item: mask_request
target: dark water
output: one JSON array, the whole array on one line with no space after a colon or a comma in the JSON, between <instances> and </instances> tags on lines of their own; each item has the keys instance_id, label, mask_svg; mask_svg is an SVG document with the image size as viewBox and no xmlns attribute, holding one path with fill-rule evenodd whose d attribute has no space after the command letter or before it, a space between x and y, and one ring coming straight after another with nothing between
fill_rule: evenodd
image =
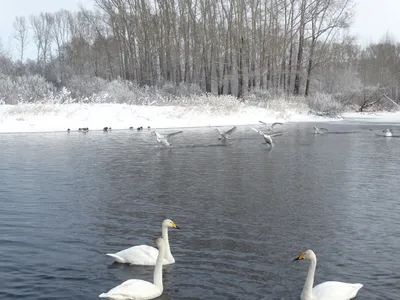
<instances>
[{"instance_id":1,"label":"dark water","mask_svg":"<svg viewBox=\"0 0 400 300\"><path fill-rule=\"evenodd\" d=\"M160 299L298 299L307 273L308 261L291 262L298 255L309 247L316 252L318 259L316 283L328 280L364 283L357 299L398 299L400 283L400 179L400 138L380 138L367 131L372 125L334 124L317 124L337 132L356 132L349 134L329 134L318 136L312 134L312 124L285 124L285 134L275 139L276 147L270 152L255 132L244 127L238 129L226 146L206 147L217 143L215 132L209 129L184 129L184 135L174 137L175 149L158 149L147 131L23 134L0 134L0 299L98 299L98 295L130 278L152 279L153 267L114 265L105 254L143 243L154 245L154 239L159 236L162 219L171 218L182 230L170 231L170 241L176 264L164 268L164 293ZM374 126L380 131L387 126Z\"/></svg>"}]
</instances>

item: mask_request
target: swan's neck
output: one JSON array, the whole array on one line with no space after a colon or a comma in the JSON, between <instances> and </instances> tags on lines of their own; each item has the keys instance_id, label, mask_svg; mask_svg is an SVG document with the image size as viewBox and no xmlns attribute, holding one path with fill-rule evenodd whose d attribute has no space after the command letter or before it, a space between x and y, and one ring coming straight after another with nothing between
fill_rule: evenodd
<instances>
[{"instance_id":1,"label":"swan's neck","mask_svg":"<svg viewBox=\"0 0 400 300\"><path fill-rule=\"evenodd\" d=\"M311 260L311 262L309 268L308 273L305 284L304 285L303 290L301 294L301 300L311 300L313 299L312 292L313 288L316 265L317 261L315 257Z\"/></svg>"},{"instance_id":2,"label":"swan's neck","mask_svg":"<svg viewBox=\"0 0 400 300\"><path fill-rule=\"evenodd\" d=\"M171 262L172 261L174 261L174 259L171 252L169 243L168 234L168 227L164 227L163 225L162 232L162 237L165 243L165 253L164 255L165 259L166 259Z\"/></svg>"},{"instance_id":3,"label":"swan's neck","mask_svg":"<svg viewBox=\"0 0 400 300\"><path fill-rule=\"evenodd\" d=\"M158 254L154 271L153 279L154 281L154 285L162 291L163 291L163 282L162 271L164 256L165 249L165 245L163 245L159 250L159 254Z\"/></svg>"}]
</instances>

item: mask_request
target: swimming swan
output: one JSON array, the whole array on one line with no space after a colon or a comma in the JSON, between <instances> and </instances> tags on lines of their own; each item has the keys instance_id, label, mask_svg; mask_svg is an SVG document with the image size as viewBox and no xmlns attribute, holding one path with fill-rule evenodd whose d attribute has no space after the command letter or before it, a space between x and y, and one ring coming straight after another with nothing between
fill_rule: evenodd
<instances>
[{"instance_id":1,"label":"swimming swan","mask_svg":"<svg viewBox=\"0 0 400 300\"><path fill-rule=\"evenodd\" d=\"M300 299L303 300L347 300L352 299L357 296L357 292L364 286L358 283L354 284L347 283L335 281L327 281L313 287L315 271L317 262L317 259L315 254L312 250L308 250L300 255L294 260L311 260L310 265L308 273Z\"/></svg>"},{"instance_id":2,"label":"swimming swan","mask_svg":"<svg viewBox=\"0 0 400 300\"><path fill-rule=\"evenodd\" d=\"M267 131L269 132L273 131L273 130L276 125L280 125L283 126L283 124L279 122L271 123L273 124L269 125L265 122L261 121L258 122L264 125L265 125Z\"/></svg>"},{"instance_id":3,"label":"swimming swan","mask_svg":"<svg viewBox=\"0 0 400 300\"><path fill-rule=\"evenodd\" d=\"M273 142L272 137L282 135L282 133L268 134L270 135L263 133L262 131L255 129L257 128L251 127L249 127L253 130L258 133L262 136L263 136L264 140L263 144L268 144L271 148L274 147L274 143Z\"/></svg>"},{"instance_id":4,"label":"swimming swan","mask_svg":"<svg viewBox=\"0 0 400 300\"><path fill-rule=\"evenodd\" d=\"M393 135L393 133L391 129L387 129L382 132L384 132L384 136L387 137L392 137Z\"/></svg>"},{"instance_id":5,"label":"swimming swan","mask_svg":"<svg viewBox=\"0 0 400 300\"><path fill-rule=\"evenodd\" d=\"M220 137L219 136L218 140L225 140L230 138L231 134L235 131L236 131L237 127L235 126L230 129L224 132L222 132L217 128L212 128L215 130L219 133ZM210 126L211 128L211 125Z\"/></svg>"},{"instance_id":6,"label":"swimming swan","mask_svg":"<svg viewBox=\"0 0 400 300\"><path fill-rule=\"evenodd\" d=\"M157 139L157 142L164 146L168 147L171 146L170 141L169 141L172 136L182 133L183 131L174 132L169 134L165 136L164 136L160 134L156 131L155 130L150 133L156 135Z\"/></svg>"},{"instance_id":7,"label":"swimming swan","mask_svg":"<svg viewBox=\"0 0 400 300\"><path fill-rule=\"evenodd\" d=\"M314 133L317 134L323 134L323 133L328 131L328 129L324 128L317 128L316 126L312 127L314 128Z\"/></svg>"},{"instance_id":8,"label":"swimming swan","mask_svg":"<svg viewBox=\"0 0 400 300\"><path fill-rule=\"evenodd\" d=\"M163 292L162 265L165 249L166 251L166 244L162 238L158 238L156 241L157 246L159 250L158 252L157 261L154 270L153 283L146 281L138 279L132 279L128 280L117 286L113 288L106 293L103 293L98 296L101 298L105 298L117 300L140 300L153 299L159 297Z\"/></svg>"},{"instance_id":9,"label":"swimming swan","mask_svg":"<svg viewBox=\"0 0 400 300\"><path fill-rule=\"evenodd\" d=\"M120 251L114 254L105 254L114 258L116 262L121 263L128 263L132 265L155 265L156 263L159 252L156 248L146 245L138 245ZM180 229L172 220L165 219L162 224L162 237L165 243L166 248L164 256L163 265L171 264L175 262L175 260L171 253L168 236L168 228Z\"/></svg>"}]
</instances>

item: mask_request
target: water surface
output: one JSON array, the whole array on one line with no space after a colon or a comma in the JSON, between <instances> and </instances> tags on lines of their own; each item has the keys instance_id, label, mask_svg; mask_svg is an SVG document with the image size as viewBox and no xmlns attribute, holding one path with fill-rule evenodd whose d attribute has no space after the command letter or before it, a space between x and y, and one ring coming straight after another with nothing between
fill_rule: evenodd
<instances>
[{"instance_id":1,"label":"water surface","mask_svg":"<svg viewBox=\"0 0 400 300\"><path fill-rule=\"evenodd\" d=\"M399 210L400 138L380 138L369 132L370 125L343 123L317 124L335 133L317 136L311 133L313 124L284 124L285 134L275 139L275 147L271 150L261 143L261 137L247 127L240 127L227 144L219 147L215 132L209 129L185 129L182 135L174 137L173 149L159 149L147 131L125 131L77 133L0 134L0 251L2 255L0 262L0 299L98 299L98 295L130 278L152 279L153 267L116 265L105 254L143 243L154 245L154 239L160 235L161 223L165 217L174 220L182 230L170 230L171 248L177 263L164 268L164 293L159 299L298 299L307 274L308 262L291 262L294 258L306 249L312 248L318 256L316 283L331 280L364 283L357 299L397 299L400 279L399 271L400 221ZM374 124L378 131L387 127Z\"/></svg>"}]
</instances>

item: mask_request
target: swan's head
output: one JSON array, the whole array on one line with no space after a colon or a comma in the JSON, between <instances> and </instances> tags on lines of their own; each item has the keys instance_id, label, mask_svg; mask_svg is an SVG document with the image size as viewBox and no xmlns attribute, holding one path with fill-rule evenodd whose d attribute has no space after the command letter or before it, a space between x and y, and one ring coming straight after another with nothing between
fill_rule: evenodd
<instances>
[{"instance_id":1,"label":"swan's head","mask_svg":"<svg viewBox=\"0 0 400 300\"><path fill-rule=\"evenodd\" d=\"M319 129L315 126L313 126L314 131L315 130L317 130Z\"/></svg>"},{"instance_id":2,"label":"swan's head","mask_svg":"<svg viewBox=\"0 0 400 300\"><path fill-rule=\"evenodd\" d=\"M163 222L163 227L178 229L180 228L173 222L173 221L169 219L165 219Z\"/></svg>"},{"instance_id":3,"label":"swan's head","mask_svg":"<svg viewBox=\"0 0 400 300\"><path fill-rule=\"evenodd\" d=\"M163 239L164 238L157 238L155 242L156 242L156 244L159 249L165 245L165 243Z\"/></svg>"},{"instance_id":4,"label":"swan's head","mask_svg":"<svg viewBox=\"0 0 400 300\"><path fill-rule=\"evenodd\" d=\"M294 261L299 260L311 260L316 258L316 257L315 253L311 250L308 250L306 251L298 256L298 257L294 259Z\"/></svg>"}]
</instances>

